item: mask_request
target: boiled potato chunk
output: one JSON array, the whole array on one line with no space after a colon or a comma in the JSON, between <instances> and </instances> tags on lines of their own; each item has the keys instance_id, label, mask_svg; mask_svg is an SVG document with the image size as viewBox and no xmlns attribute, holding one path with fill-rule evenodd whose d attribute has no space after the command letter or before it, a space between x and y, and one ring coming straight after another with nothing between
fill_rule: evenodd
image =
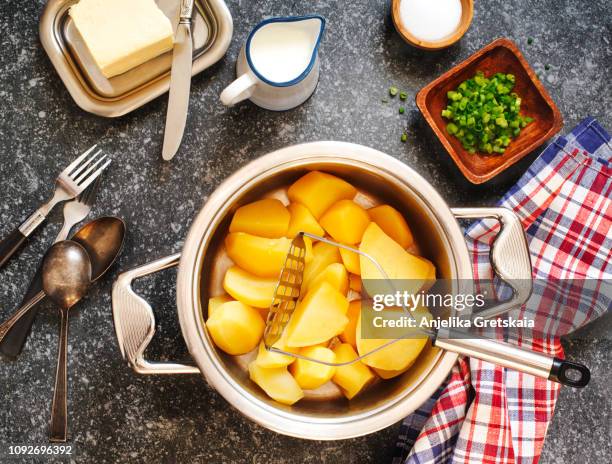
<instances>
[{"instance_id":1,"label":"boiled potato chunk","mask_svg":"<svg viewBox=\"0 0 612 464\"><path fill-rule=\"evenodd\" d=\"M289 367L290 371L301 388L306 389L316 389L330 380L335 372L335 367L303 359L297 358L295 362ZM328 348L320 346L313 346L300 349L299 355L322 361L332 363L335 361L336 356L334 352Z\"/></svg>"},{"instance_id":2,"label":"boiled potato chunk","mask_svg":"<svg viewBox=\"0 0 612 464\"><path fill-rule=\"evenodd\" d=\"M257 310L238 301L231 301L220 305L206 321L206 326L216 346L225 352L231 355L238 355L247 353L254 349L258 344L263 334L265 326L264 321Z\"/></svg>"},{"instance_id":3,"label":"boiled potato chunk","mask_svg":"<svg viewBox=\"0 0 612 464\"><path fill-rule=\"evenodd\" d=\"M435 280L436 272L435 268L429 260L413 255L406 251L380 228L376 223L372 222L366 230L359 248L362 252L366 253L376 260L386 273L389 279L398 281L399 290L407 291L414 294L429 285ZM372 281L384 279L375 264L364 256L360 256L361 277L366 290L372 295L380 292L381 284Z\"/></svg>"},{"instance_id":4,"label":"boiled potato chunk","mask_svg":"<svg viewBox=\"0 0 612 464\"><path fill-rule=\"evenodd\" d=\"M208 317L212 316L212 315L216 310L219 307L223 304L230 301L233 301L231 297L228 295L222 295L218 296L209 298L208 305Z\"/></svg>"},{"instance_id":5,"label":"boiled potato chunk","mask_svg":"<svg viewBox=\"0 0 612 464\"><path fill-rule=\"evenodd\" d=\"M349 321L343 331L339 336L340 340L351 345L356 349L357 347L356 331L362 304L361 300L355 300L350 302L347 312L347 316Z\"/></svg>"},{"instance_id":6,"label":"boiled potato chunk","mask_svg":"<svg viewBox=\"0 0 612 464\"><path fill-rule=\"evenodd\" d=\"M323 215L320 219L320 223L327 233L336 241L344 244L351 245L359 243L365 230L370 222L370 219L367 211L352 200L341 200L330 207Z\"/></svg>"},{"instance_id":7,"label":"boiled potato chunk","mask_svg":"<svg viewBox=\"0 0 612 464\"><path fill-rule=\"evenodd\" d=\"M275 368L287 366L295 361L295 357L284 354L271 351L266 348L263 339L259 346L258 354L256 360L257 364L266 368ZM291 353L297 353L300 348L291 348L286 345L286 331L284 331L280 338L273 345L274 348Z\"/></svg>"},{"instance_id":8,"label":"boiled potato chunk","mask_svg":"<svg viewBox=\"0 0 612 464\"><path fill-rule=\"evenodd\" d=\"M306 232L320 236L324 235L324 230L307 207L299 203L292 203L287 207L290 214L290 221L286 235L290 238L295 237L300 232Z\"/></svg>"},{"instance_id":9,"label":"boiled potato chunk","mask_svg":"<svg viewBox=\"0 0 612 464\"><path fill-rule=\"evenodd\" d=\"M383 369L373 368L374 372L380 377L385 380L393 378L398 376L402 374L408 370L411 366L412 365L410 365L405 368L401 370L385 370Z\"/></svg>"},{"instance_id":10,"label":"boiled potato chunk","mask_svg":"<svg viewBox=\"0 0 612 464\"><path fill-rule=\"evenodd\" d=\"M354 292L361 293L362 289L362 284L361 277L358 275L354 274L350 274L349 277L349 285L350 289L354 291Z\"/></svg>"},{"instance_id":11,"label":"boiled potato chunk","mask_svg":"<svg viewBox=\"0 0 612 464\"><path fill-rule=\"evenodd\" d=\"M285 261L286 256L290 246L291 240L285 237L273 239L256 236L241 232L231 233L226 237L225 244L227 254L234 263L244 270L257 276L264 277L273 277L278 278Z\"/></svg>"},{"instance_id":12,"label":"boiled potato chunk","mask_svg":"<svg viewBox=\"0 0 612 464\"><path fill-rule=\"evenodd\" d=\"M402 248L407 249L415 242L411 231L407 223L401 213L394 208L388 205L381 205L376 207L372 208L367 211L371 220L377 224L386 234L399 244Z\"/></svg>"},{"instance_id":13,"label":"boiled potato chunk","mask_svg":"<svg viewBox=\"0 0 612 464\"><path fill-rule=\"evenodd\" d=\"M349 286L348 274L346 269L341 263L332 263L327 266L318 276L314 277L308 287L307 291L314 288L322 282L328 282L337 290L345 296L347 295Z\"/></svg>"},{"instance_id":14,"label":"boiled potato chunk","mask_svg":"<svg viewBox=\"0 0 612 464\"><path fill-rule=\"evenodd\" d=\"M428 337L415 329L405 329L408 330L413 330L414 334L407 338L400 339L386 347L378 351L371 353L374 350L390 342L391 339L384 338L378 339L370 338L366 339L361 337L361 315L360 313L356 329L357 349L360 356L366 356L361 361L371 367L388 371L403 371L410 367L415 361L428 342ZM426 309L418 308L413 313L414 317L419 321L424 317L430 319L431 315Z\"/></svg>"},{"instance_id":15,"label":"boiled potato chunk","mask_svg":"<svg viewBox=\"0 0 612 464\"><path fill-rule=\"evenodd\" d=\"M339 250L343 264L349 272L353 274L359 275L361 274L360 267L360 256L358 253L343 248L339 248Z\"/></svg>"},{"instance_id":16,"label":"boiled potato chunk","mask_svg":"<svg viewBox=\"0 0 612 464\"><path fill-rule=\"evenodd\" d=\"M271 303L278 280L278 278L272 277L266 278L253 275L236 266L227 269L223 282L223 287L227 293L237 300L245 304L258 308L269 308Z\"/></svg>"},{"instance_id":17,"label":"boiled potato chunk","mask_svg":"<svg viewBox=\"0 0 612 464\"><path fill-rule=\"evenodd\" d=\"M306 264L303 275L303 282L302 289L308 289L312 280L320 274L329 264L336 263L341 263L341 259L338 247L322 242L318 242L312 246L312 259Z\"/></svg>"},{"instance_id":18,"label":"boiled potato chunk","mask_svg":"<svg viewBox=\"0 0 612 464\"><path fill-rule=\"evenodd\" d=\"M338 385L347 399L351 399L357 395L366 386L375 379L375 374L366 365L359 361L355 361L354 363L342 366L337 366L333 376L332 381ZM336 362L341 363L351 361L357 358L358 356L351 344L343 343L336 346L333 350L336 356Z\"/></svg>"},{"instance_id":19,"label":"boiled potato chunk","mask_svg":"<svg viewBox=\"0 0 612 464\"><path fill-rule=\"evenodd\" d=\"M326 341L342 332L348 322L346 314L349 304L347 298L325 281L311 291L307 293L303 300L296 307L286 328L287 336L287 347L303 347L317 344Z\"/></svg>"},{"instance_id":20,"label":"boiled potato chunk","mask_svg":"<svg viewBox=\"0 0 612 464\"><path fill-rule=\"evenodd\" d=\"M287 194L291 201L300 203L308 208L315 218L319 219L328 208L338 201L345 199L353 199L358 191L351 185L345 181L335 176L319 171L312 171L302 177L289 187Z\"/></svg>"},{"instance_id":21,"label":"boiled potato chunk","mask_svg":"<svg viewBox=\"0 0 612 464\"><path fill-rule=\"evenodd\" d=\"M288 371L286 367L272 368L267 368L261 367L255 360L248 365L250 379L258 385L271 398L283 404L291 405L302 399L304 395L302 390L294 378Z\"/></svg>"},{"instance_id":22,"label":"boiled potato chunk","mask_svg":"<svg viewBox=\"0 0 612 464\"><path fill-rule=\"evenodd\" d=\"M305 257L304 255L305 264L307 264L311 262L314 256L313 251L313 243L311 238L309 237L304 236L303 239L304 239L305 249Z\"/></svg>"},{"instance_id":23,"label":"boiled potato chunk","mask_svg":"<svg viewBox=\"0 0 612 464\"><path fill-rule=\"evenodd\" d=\"M237 232L243 232L262 237L271 238L278 238L286 235L290 220L290 213L283 203L276 199L262 199L238 208L233 217L229 229L230 233Z\"/></svg>"}]
</instances>

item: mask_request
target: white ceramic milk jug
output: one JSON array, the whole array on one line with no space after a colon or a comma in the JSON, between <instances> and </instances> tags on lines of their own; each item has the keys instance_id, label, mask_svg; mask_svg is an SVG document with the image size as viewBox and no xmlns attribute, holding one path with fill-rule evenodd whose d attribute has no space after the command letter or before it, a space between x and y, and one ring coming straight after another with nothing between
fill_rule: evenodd
<instances>
[{"instance_id":1,"label":"white ceramic milk jug","mask_svg":"<svg viewBox=\"0 0 612 464\"><path fill-rule=\"evenodd\" d=\"M291 109L305 102L314 91L318 82L319 72L318 50L325 26L325 19L317 14L297 17L277 17L264 20L251 31L244 46L240 52L236 67L237 79L224 89L220 96L221 102L229 107L245 99L249 99L258 106L268 109L279 111Z\"/></svg>"}]
</instances>

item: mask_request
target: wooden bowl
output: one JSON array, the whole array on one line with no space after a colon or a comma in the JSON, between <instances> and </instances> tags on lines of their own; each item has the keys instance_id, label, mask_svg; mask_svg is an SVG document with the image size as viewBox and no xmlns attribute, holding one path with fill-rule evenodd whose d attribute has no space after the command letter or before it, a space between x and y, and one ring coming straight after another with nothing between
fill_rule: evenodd
<instances>
[{"instance_id":1,"label":"wooden bowl","mask_svg":"<svg viewBox=\"0 0 612 464\"><path fill-rule=\"evenodd\" d=\"M391 14L394 25L397 31L406 42L416 47L427 50L437 50L445 48L459 41L468 29L472 21L473 15L473 0L461 0L462 8L462 16L458 27L455 32L443 39L436 41L430 41L419 39L408 31L404 26L400 17L400 4L401 0L392 0L391 5Z\"/></svg>"},{"instance_id":2,"label":"wooden bowl","mask_svg":"<svg viewBox=\"0 0 612 464\"><path fill-rule=\"evenodd\" d=\"M517 47L512 41L502 38L494 41L420 90L416 96L416 103L422 114L454 161L468 180L475 184L480 184L492 178L525 156L559 131L563 124L563 119L557 107ZM447 105L447 92L456 89L460 83L474 76L479 69L488 77L498 72L515 74L516 80L514 90L522 99L521 114L532 117L534 121L525 127L517 138L513 139L502 155L471 154L463 148L460 140L449 134L446 129L447 121L440 114Z\"/></svg>"}]
</instances>

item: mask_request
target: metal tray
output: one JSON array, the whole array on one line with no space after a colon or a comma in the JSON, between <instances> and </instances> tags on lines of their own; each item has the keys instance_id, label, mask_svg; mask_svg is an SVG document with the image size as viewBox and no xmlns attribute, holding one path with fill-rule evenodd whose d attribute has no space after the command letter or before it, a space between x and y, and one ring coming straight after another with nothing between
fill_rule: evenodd
<instances>
[{"instance_id":1,"label":"metal tray","mask_svg":"<svg viewBox=\"0 0 612 464\"><path fill-rule=\"evenodd\" d=\"M121 116L141 106L169 90L172 52L168 52L122 74L109 79L105 78L97 67L68 14L69 7L79 0L49 0L42 14L40 24L40 38L43 46L60 77L78 106L86 111L105 117L116 117ZM230 43L233 30L232 18L226 4L221 0L195 0L192 34L194 46L192 76L216 63L225 53ZM156 0L159 6L175 27L178 23L179 0Z\"/></svg>"}]
</instances>

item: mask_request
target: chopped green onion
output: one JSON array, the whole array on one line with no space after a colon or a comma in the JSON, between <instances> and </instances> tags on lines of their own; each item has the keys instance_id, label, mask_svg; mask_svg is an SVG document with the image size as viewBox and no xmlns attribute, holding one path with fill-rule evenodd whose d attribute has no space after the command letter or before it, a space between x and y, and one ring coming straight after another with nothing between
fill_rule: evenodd
<instances>
[{"instance_id":1,"label":"chopped green onion","mask_svg":"<svg viewBox=\"0 0 612 464\"><path fill-rule=\"evenodd\" d=\"M407 141L407 135L408 134L404 133L401 136L401 142L404 143Z\"/></svg>"},{"instance_id":2,"label":"chopped green onion","mask_svg":"<svg viewBox=\"0 0 612 464\"><path fill-rule=\"evenodd\" d=\"M392 85L389 89L389 95L393 97L397 95L398 91L397 87L393 86Z\"/></svg>"},{"instance_id":3,"label":"chopped green onion","mask_svg":"<svg viewBox=\"0 0 612 464\"><path fill-rule=\"evenodd\" d=\"M399 97L401 101L406 100L407 96L407 93L405 92L400 92Z\"/></svg>"},{"instance_id":4,"label":"chopped green onion","mask_svg":"<svg viewBox=\"0 0 612 464\"><path fill-rule=\"evenodd\" d=\"M498 73L488 78L479 70L474 77L463 82L455 89L447 92L448 103L441 113L442 117L448 120L446 128L448 133L458 138L465 150L471 153L481 152L489 154L501 154L520 133L521 129L533 121L533 118L520 114L522 100L520 96L513 91L516 79L513 74Z\"/></svg>"},{"instance_id":5,"label":"chopped green onion","mask_svg":"<svg viewBox=\"0 0 612 464\"><path fill-rule=\"evenodd\" d=\"M527 41L530 46L533 42L533 38L529 37L531 38L528 38L528 41Z\"/></svg>"},{"instance_id":6,"label":"chopped green onion","mask_svg":"<svg viewBox=\"0 0 612 464\"><path fill-rule=\"evenodd\" d=\"M405 110L405 108L400 106L399 108L399 112L400 114L404 114Z\"/></svg>"}]
</instances>

